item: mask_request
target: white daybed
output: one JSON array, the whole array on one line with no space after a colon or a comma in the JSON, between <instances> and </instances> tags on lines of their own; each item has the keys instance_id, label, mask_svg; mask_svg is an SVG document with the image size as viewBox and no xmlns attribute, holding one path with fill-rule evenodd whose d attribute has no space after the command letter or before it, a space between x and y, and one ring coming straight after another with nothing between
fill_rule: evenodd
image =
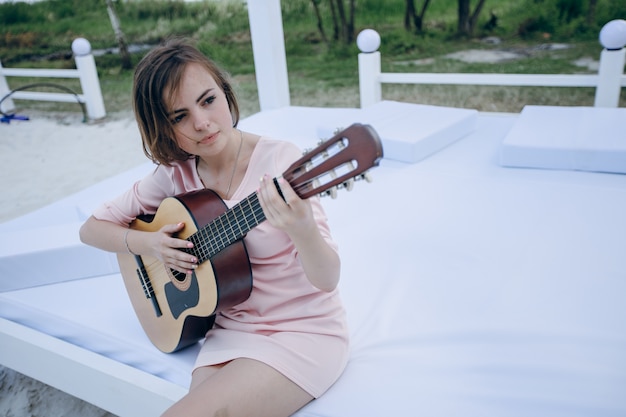
<instances>
[{"instance_id":1,"label":"white daybed","mask_svg":"<svg viewBox=\"0 0 626 417\"><path fill-rule=\"evenodd\" d=\"M626 175L569 170L506 168L499 164L500 146L519 116L478 114L469 134L415 164L386 159L372 173L374 183L357 183L352 193L340 192L338 200L323 200L343 259L341 290L349 313L352 347L348 369L328 393L296 414L301 417L372 416L626 416ZM112 257L84 247L71 238L54 243L60 229L73 238L80 223L100 201L114 195L152 167L145 165L106 181L31 214L0 225L2 235L41 230L51 244L34 253L12 253L2 258L0 273L5 289L0 295L0 363L124 417L154 416L185 393L197 346L169 356L156 350L144 335L132 311ZM358 110L288 107L259 113L242 121L242 128L293 140L303 147L312 147L322 130L337 127L358 116ZM19 289L14 285L25 268L48 284ZM75 262L65 264L63 254L75 253ZM415 132L426 121L412 119ZM6 269L17 259L24 268Z\"/></svg>"}]
</instances>

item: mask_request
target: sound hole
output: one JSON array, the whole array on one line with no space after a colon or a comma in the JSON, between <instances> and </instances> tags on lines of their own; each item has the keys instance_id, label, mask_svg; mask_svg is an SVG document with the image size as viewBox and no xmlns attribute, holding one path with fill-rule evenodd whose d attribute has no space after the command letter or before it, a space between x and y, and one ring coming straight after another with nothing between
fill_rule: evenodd
<instances>
[{"instance_id":1,"label":"sound hole","mask_svg":"<svg viewBox=\"0 0 626 417\"><path fill-rule=\"evenodd\" d=\"M171 276L179 282L183 282L185 280L186 276L187 275L183 273L172 269L170 269Z\"/></svg>"},{"instance_id":2,"label":"sound hole","mask_svg":"<svg viewBox=\"0 0 626 417\"><path fill-rule=\"evenodd\" d=\"M189 288L190 284L191 286L192 276L196 273L188 275L169 268L165 268L171 283L180 291L185 291Z\"/></svg>"}]
</instances>

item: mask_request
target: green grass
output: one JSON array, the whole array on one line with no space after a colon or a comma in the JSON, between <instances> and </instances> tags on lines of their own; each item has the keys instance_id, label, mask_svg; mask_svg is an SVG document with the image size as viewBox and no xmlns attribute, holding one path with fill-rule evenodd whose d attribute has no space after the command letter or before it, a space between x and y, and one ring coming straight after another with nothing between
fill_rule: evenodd
<instances>
[{"instance_id":1,"label":"green grass","mask_svg":"<svg viewBox=\"0 0 626 417\"><path fill-rule=\"evenodd\" d=\"M598 59L601 48L597 40L598 31L607 20L626 16L626 3L609 0L599 0L595 21L587 25L583 14L569 21L558 17L557 0L487 0L475 36L471 40L456 36L456 0L432 1L425 17L425 33L417 34L405 31L402 24L404 0L358 0L356 15L356 32L371 26L382 35L382 69L386 72L420 71L425 72L581 73L590 72L572 63L581 58ZM229 70L239 95L244 116L259 110L247 13L239 0L188 3L172 0L133 0L115 3L128 44L155 44L172 35L194 38L201 50ZM70 46L75 37L86 37L95 49L117 47L104 2L100 0L49 0L31 5L20 3L0 4L0 58L5 67L73 68ZM339 106L359 106L356 44L323 43L318 31L310 0L282 0L282 8L292 105ZM383 87L383 98L442 105L471 107L482 110L519 111L524 104L589 105L593 103L593 89L554 88L511 88L460 86L390 86ZM107 109L110 114L130 114L130 89L133 70L122 70L117 56L109 54L95 57ZM493 49L523 52L528 57L496 64L472 64L446 58L445 54L468 49ZM76 107L71 104L18 102L26 108L73 111ZM536 47L547 42L566 43L571 47L565 50L547 51ZM498 27L488 32L482 28L491 11L498 16ZM322 7L326 36L332 35L328 9ZM501 44L493 45L481 41L486 35L501 38ZM35 80L12 78L9 84L14 88ZM77 89L76 81L55 79L55 83ZM135 53L132 62L137 63L143 53ZM623 94L621 105L626 105L626 98Z\"/></svg>"}]
</instances>

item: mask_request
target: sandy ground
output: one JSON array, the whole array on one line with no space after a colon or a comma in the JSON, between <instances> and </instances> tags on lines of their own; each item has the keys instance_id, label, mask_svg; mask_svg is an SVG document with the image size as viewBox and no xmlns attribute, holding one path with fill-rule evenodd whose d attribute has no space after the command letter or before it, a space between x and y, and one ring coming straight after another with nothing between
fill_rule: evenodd
<instances>
[{"instance_id":1,"label":"sandy ground","mask_svg":"<svg viewBox=\"0 0 626 417\"><path fill-rule=\"evenodd\" d=\"M81 114L59 115L40 115L26 112L31 121L0 123L0 187L3 191L2 202L0 206L0 221L6 221L34 210L87 187L99 181L148 161L142 151L139 135L134 121L130 115L108 117L105 121L97 123L83 123ZM0 417L112 417L112 414L6 368L0 367Z\"/></svg>"},{"instance_id":2,"label":"sandy ground","mask_svg":"<svg viewBox=\"0 0 626 417\"><path fill-rule=\"evenodd\" d=\"M2 205L0 209L0 221L5 221L43 206L106 178L147 161L141 149L141 144L135 121L130 117L110 117L99 123L83 123L81 114L73 114L56 117L27 114L32 120L0 124L0 184L3 190Z\"/></svg>"}]
</instances>

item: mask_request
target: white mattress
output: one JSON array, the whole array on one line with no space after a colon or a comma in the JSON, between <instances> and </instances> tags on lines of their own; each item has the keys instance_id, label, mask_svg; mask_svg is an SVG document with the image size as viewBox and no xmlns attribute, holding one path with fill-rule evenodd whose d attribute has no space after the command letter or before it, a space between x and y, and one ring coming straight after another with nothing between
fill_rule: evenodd
<instances>
[{"instance_id":1,"label":"white mattress","mask_svg":"<svg viewBox=\"0 0 626 417\"><path fill-rule=\"evenodd\" d=\"M345 373L326 395L305 407L296 416L607 416L626 415L626 258L624 254L626 230L626 176L572 171L512 169L499 166L498 147L516 118L480 114L476 132L415 165L386 160L373 173L374 183L357 183L352 193L340 192L337 200L323 200L342 255L342 276L340 288L347 307L352 340L351 357ZM0 293L0 316L66 340L184 387L189 383L189 374L197 347L170 355L157 352L143 334L127 300L120 277L115 273L98 276L97 271L90 277ZM242 128L293 140L305 148L314 145L318 128L341 116L343 109L291 108L261 113L242 121ZM86 214L95 204L151 167L145 166L82 192L34 214L0 226L0 233L33 226L48 213L60 210L62 221L70 224Z\"/></svg>"},{"instance_id":2,"label":"white mattress","mask_svg":"<svg viewBox=\"0 0 626 417\"><path fill-rule=\"evenodd\" d=\"M626 133L623 128L626 117L626 108L580 107L540 106L525 106L515 124L502 142L501 153L501 161L504 166L552 169L565 169L626 174Z\"/></svg>"}]
</instances>

